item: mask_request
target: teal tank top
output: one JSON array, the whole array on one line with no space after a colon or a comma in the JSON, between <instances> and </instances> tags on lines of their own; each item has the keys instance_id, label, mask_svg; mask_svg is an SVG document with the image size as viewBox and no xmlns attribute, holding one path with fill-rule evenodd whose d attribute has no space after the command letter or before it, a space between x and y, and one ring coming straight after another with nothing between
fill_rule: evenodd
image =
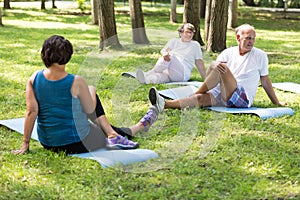
<instances>
[{"instance_id":1,"label":"teal tank top","mask_svg":"<svg viewBox=\"0 0 300 200\"><path fill-rule=\"evenodd\" d=\"M74 98L71 93L71 89L75 76L71 74L69 74L62 79L55 81L46 79L43 73L43 69L37 73L33 83L33 88L38 104L39 110L37 120L37 128L38 138L41 143L50 146L61 146L79 142L89 134L90 128L90 123L88 120L86 113L84 113L80 102L78 98Z\"/></svg>"}]
</instances>

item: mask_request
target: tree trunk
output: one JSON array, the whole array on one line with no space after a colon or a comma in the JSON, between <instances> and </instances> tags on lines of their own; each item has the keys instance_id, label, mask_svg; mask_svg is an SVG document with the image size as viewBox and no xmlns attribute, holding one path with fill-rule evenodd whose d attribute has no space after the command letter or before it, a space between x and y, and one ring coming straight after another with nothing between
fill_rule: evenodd
<instances>
[{"instance_id":1,"label":"tree trunk","mask_svg":"<svg viewBox=\"0 0 300 200\"><path fill-rule=\"evenodd\" d=\"M226 34L227 30L228 14L228 7L229 1L227 0L220 1L218 0L211 0L210 5L211 5L211 9L206 11L211 13L210 14L210 18L206 21L209 21L208 26L208 27L207 48L206 46L207 51L218 52L220 52L226 49Z\"/></svg>"},{"instance_id":2,"label":"tree trunk","mask_svg":"<svg viewBox=\"0 0 300 200\"><path fill-rule=\"evenodd\" d=\"M200 0L200 18L203 19L205 18L206 2L206 0Z\"/></svg>"},{"instance_id":3,"label":"tree trunk","mask_svg":"<svg viewBox=\"0 0 300 200\"><path fill-rule=\"evenodd\" d=\"M3 27L4 26L2 22L2 16L1 7L0 10L0 27Z\"/></svg>"},{"instance_id":4,"label":"tree trunk","mask_svg":"<svg viewBox=\"0 0 300 200\"><path fill-rule=\"evenodd\" d=\"M98 14L99 13L98 8L99 8L97 4L97 0L92 0L90 1L91 5L91 9L92 19L92 24L94 25L98 25L99 22L98 17L99 19Z\"/></svg>"},{"instance_id":5,"label":"tree trunk","mask_svg":"<svg viewBox=\"0 0 300 200\"><path fill-rule=\"evenodd\" d=\"M185 0L184 3L184 7L183 22L186 23L190 23L194 25L196 31L194 35L193 39L197 41L198 41L203 47L204 43L201 37L200 30L200 0Z\"/></svg>"},{"instance_id":6,"label":"tree trunk","mask_svg":"<svg viewBox=\"0 0 300 200\"><path fill-rule=\"evenodd\" d=\"M228 15L228 22L227 27L230 28L236 28L238 25L238 0L229 0Z\"/></svg>"},{"instance_id":7,"label":"tree trunk","mask_svg":"<svg viewBox=\"0 0 300 200\"><path fill-rule=\"evenodd\" d=\"M45 0L41 0L41 10L46 10L45 4Z\"/></svg>"},{"instance_id":8,"label":"tree trunk","mask_svg":"<svg viewBox=\"0 0 300 200\"><path fill-rule=\"evenodd\" d=\"M130 11L130 15L132 28L132 38L134 43L139 44L149 44L149 41L146 35L145 27L144 24L144 20L142 10L141 0L129 0Z\"/></svg>"},{"instance_id":9,"label":"tree trunk","mask_svg":"<svg viewBox=\"0 0 300 200\"><path fill-rule=\"evenodd\" d=\"M100 42L99 46L101 50L103 50L109 47L113 49L119 49L123 48L119 41L117 34L115 17L114 6L114 0L97 0L97 2L99 13L98 12L99 18L99 24L100 38Z\"/></svg>"},{"instance_id":10,"label":"tree trunk","mask_svg":"<svg viewBox=\"0 0 300 200\"><path fill-rule=\"evenodd\" d=\"M52 8L57 8L55 4L55 0L52 0Z\"/></svg>"},{"instance_id":11,"label":"tree trunk","mask_svg":"<svg viewBox=\"0 0 300 200\"><path fill-rule=\"evenodd\" d=\"M278 8L284 8L284 0L278 0Z\"/></svg>"},{"instance_id":12,"label":"tree trunk","mask_svg":"<svg viewBox=\"0 0 300 200\"><path fill-rule=\"evenodd\" d=\"M10 4L10 0L4 0L4 9L11 9Z\"/></svg>"},{"instance_id":13,"label":"tree trunk","mask_svg":"<svg viewBox=\"0 0 300 200\"><path fill-rule=\"evenodd\" d=\"M254 0L243 0L244 3L248 6L255 6L255 4Z\"/></svg>"},{"instance_id":14,"label":"tree trunk","mask_svg":"<svg viewBox=\"0 0 300 200\"><path fill-rule=\"evenodd\" d=\"M177 0L171 0L171 5L170 18L170 22L173 23L177 23L177 19L176 14L177 16L176 11L176 6Z\"/></svg>"},{"instance_id":15,"label":"tree trunk","mask_svg":"<svg viewBox=\"0 0 300 200\"><path fill-rule=\"evenodd\" d=\"M212 0L206 0L206 5L205 20L204 35L204 41L207 42L208 40L209 27L210 23L211 7Z\"/></svg>"}]
</instances>

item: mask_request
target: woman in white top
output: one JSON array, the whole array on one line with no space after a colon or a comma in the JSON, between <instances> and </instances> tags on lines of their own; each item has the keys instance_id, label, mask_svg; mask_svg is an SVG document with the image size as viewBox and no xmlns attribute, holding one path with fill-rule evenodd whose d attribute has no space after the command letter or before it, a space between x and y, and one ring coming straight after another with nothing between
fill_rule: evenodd
<instances>
[{"instance_id":1,"label":"woman in white top","mask_svg":"<svg viewBox=\"0 0 300 200\"><path fill-rule=\"evenodd\" d=\"M191 72L195 64L202 78L204 79L206 74L203 60L202 59L202 54L200 44L196 41L192 40L195 30L194 26L190 23L186 23L181 26L178 30L180 38L174 38L168 41L164 48L161 51L162 56L158 60L156 64L153 69L145 73L140 69L137 70L136 77L139 82L145 84L155 83L158 84L162 83L173 82L188 81L190 78Z\"/></svg>"}]
</instances>

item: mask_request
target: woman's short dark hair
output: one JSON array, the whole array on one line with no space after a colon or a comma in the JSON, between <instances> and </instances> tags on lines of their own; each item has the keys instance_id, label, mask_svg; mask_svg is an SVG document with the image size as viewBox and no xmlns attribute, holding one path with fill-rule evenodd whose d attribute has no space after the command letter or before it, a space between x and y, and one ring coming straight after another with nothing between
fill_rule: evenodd
<instances>
[{"instance_id":1,"label":"woman's short dark hair","mask_svg":"<svg viewBox=\"0 0 300 200\"><path fill-rule=\"evenodd\" d=\"M51 66L52 64L57 63L61 65L68 63L73 53L73 48L72 44L68 40L61 36L57 35L54 35L45 40L43 44L41 52L41 57L44 63L47 68Z\"/></svg>"}]
</instances>

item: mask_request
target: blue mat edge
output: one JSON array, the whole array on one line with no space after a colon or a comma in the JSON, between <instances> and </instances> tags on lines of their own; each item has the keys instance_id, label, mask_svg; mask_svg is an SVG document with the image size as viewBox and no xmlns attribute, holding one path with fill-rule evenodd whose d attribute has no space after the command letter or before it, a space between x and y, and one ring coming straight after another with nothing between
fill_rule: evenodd
<instances>
[{"instance_id":1,"label":"blue mat edge","mask_svg":"<svg viewBox=\"0 0 300 200\"><path fill-rule=\"evenodd\" d=\"M151 159L158 158L159 156L157 153L152 150L147 149L143 149L121 150L108 150L104 148L100 149L99 149L92 152L83 153L79 154L70 154L70 156L72 156L87 159L91 159L96 161L104 168L113 167L114 165L121 164L125 165L139 162L143 162L148 160ZM107 162L100 162L97 158L97 157L91 155L99 153L101 151L105 152L112 154L119 154L123 152L128 154L130 152L140 153L142 152L147 153L147 156L142 158L136 156L138 156L138 154L137 153L135 157L140 160L134 159L128 160L120 159L118 159L122 161L118 162L114 160L110 162L106 161ZM3 126L20 134L23 135L23 126L18 128L17 128L13 125L10 124L14 122L21 124L24 123L24 118L12 118L14 119L0 120L0 126ZM37 135L36 132L36 123L33 131L31 139L38 141Z\"/></svg>"}]
</instances>

